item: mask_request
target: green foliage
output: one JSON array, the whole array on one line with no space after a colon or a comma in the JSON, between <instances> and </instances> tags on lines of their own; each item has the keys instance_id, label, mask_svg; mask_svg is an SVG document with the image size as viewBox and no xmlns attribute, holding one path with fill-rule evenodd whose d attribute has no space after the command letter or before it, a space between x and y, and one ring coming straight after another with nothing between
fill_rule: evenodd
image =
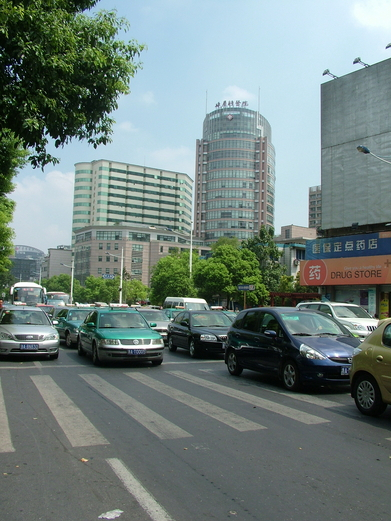
<instances>
[{"instance_id":1,"label":"green foliage","mask_svg":"<svg viewBox=\"0 0 391 521\"><path fill-rule=\"evenodd\" d=\"M247 301L252 305L257 305L263 302L268 294L262 280L258 262L255 254L248 250L242 249L237 249L233 244L222 244L214 248L212 256L206 260L200 260L194 273L194 280L195 284L199 289L198 293L200 297L204 298L208 301L212 301L215 295L226 298L228 303L230 300L243 301L244 296L243 292L238 291L237 286L241 284L251 284L255 285L255 291L248 292L246 296Z\"/></svg>"},{"instance_id":2,"label":"green foliage","mask_svg":"<svg viewBox=\"0 0 391 521\"><path fill-rule=\"evenodd\" d=\"M123 280L123 302L130 305L138 303L141 301L147 301L149 297L149 288L140 281L135 279L128 281Z\"/></svg>"},{"instance_id":3,"label":"green foliage","mask_svg":"<svg viewBox=\"0 0 391 521\"><path fill-rule=\"evenodd\" d=\"M134 41L125 42L115 39L120 31L127 31L128 23L125 19L116 17L116 13L103 11L90 16L82 14L96 5L96 0L37 0L33 2L18 0L0 0L0 90L2 97L0 108L0 142L11 133L21 148L32 151L29 160L33 165L42 167L49 162L55 163L59 160L46 152L49 139L53 140L56 148L64 146L73 138L86 141L94 147L109 142L114 121L109 115L118 107L117 100L121 95L129 93L129 82L141 65L135 61L145 47Z\"/></svg>"},{"instance_id":4,"label":"green foliage","mask_svg":"<svg viewBox=\"0 0 391 521\"><path fill-rule=\"evenodd\" d=\"M240 240L236 237L220 237L216 242L212 244L211 249L213 251L214 251L218 248L223 245L229 245L233 247L238 249L240 245Z\"/></svg>"},{"instance_id":5,"label":"green foliage","mask_svg":"<svg viewBox=\"0 0 391 521\"><path fill-rule=\"evenodd\" d=\"M167 296L197 297L197 292L193 285L189 270L189 252L183 252L181 253L175 252L170 255L163 258L153 267L150 287L151 285L150 299L151 303L157 305L162 305ZM199 260L193 253L192 266L193 264L193 273L197 267Z\"/></svg>"},{"instance_id":6,"label":"green foliage","mask_svg":"<svg viewBox=\"0 0 391 521\"><path fill-rule=\"evenodd\" d=\"M258 260L262 275L262 279L265 286L269 292L278 290L281 278L286 273L286 267L279 263L282 254L273 240L274 236L274 232L273 228L268 228L263 225L260 229L258 236L242 241L241 246L243 248L252 251L256 256Z\"/></svg>"}]
</instances>

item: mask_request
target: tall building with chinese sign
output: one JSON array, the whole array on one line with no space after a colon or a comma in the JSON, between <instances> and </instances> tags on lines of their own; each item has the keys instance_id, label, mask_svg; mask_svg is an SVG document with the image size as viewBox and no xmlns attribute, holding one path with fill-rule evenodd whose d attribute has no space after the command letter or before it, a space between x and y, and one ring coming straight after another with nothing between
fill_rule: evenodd
<instances>
[{"instance_id":1,"label":"tall building with chinese sign","mask_svg":"<svg viewBox=\"0 0 391 521\"><path fill-rule=\"evenodd\" d=\"M203 127L203 137L196 143L196 156L194 234L211 244L221 237L236 237L241 240L253 237L262 226L274 227L275 189L275 151L272 141L271 125L259 112L248 109L248 103L244 101L225 101L216 105L215 110L205 116Z\"/></svg>"},{"instance_id":2,"label":"tall building with chinese sign","mask_svg":"<svg viewBox=\"0 0 391 521\"><path fill-rule=\"evenodd\" d=\"M322 206L321 238L307 242L306 261L300 262L301 284L319 287L324 298L340 301L352 301L385 319L390 313L391 271L391 207L388 200L388 189L391 177L391 163L380 159L391 155L391 60L385 60L341 77L330 80L321 86L321 182ZM358 153L362 146L370 153Z\"/></svg>"}]
</instances>

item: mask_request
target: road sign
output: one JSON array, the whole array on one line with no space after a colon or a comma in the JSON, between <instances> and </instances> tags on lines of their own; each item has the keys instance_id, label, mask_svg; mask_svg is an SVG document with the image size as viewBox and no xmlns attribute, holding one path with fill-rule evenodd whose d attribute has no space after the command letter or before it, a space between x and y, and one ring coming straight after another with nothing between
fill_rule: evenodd
<instances>
[{"instance_id":1,"label":"road sign","mask_svg":"<svg viewBox=\"0 0 391 521\"><path fill-rule=\"evenodd\" d=\"M115 279L115 275L113 274L102 274L102 278L105 279Z\"/></svg>"},{"instance_id":2,"label":"road sign","mask_svg":"<svg viewBox=\"0 0 391 521\"><path fill-rule=\"evenodd\" d=\"M240 284L242 285L238 285L237 288L240 291L254 291L255 289L255 285L247 284Z\"/></svg>"}]
</instances>

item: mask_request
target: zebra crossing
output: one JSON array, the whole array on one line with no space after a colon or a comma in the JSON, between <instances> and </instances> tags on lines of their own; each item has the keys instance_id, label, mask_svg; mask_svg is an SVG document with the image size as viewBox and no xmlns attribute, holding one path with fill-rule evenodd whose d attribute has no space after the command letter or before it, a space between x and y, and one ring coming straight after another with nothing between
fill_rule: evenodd
<instances>
[{"instance_id":1,"label":"zebra crossing","mask_svg":"<svg viewBox=\"0 0 391 521\"><path fill-rule=\"evenodd\" d=\"M210 371L200 370L198 376L179 370L172 370L165 373L172 377L169 385L149 376L145 371L129 371L122 374L147 390L157 393L194 410L238 432L261 431L269 428L258 421L251 420L232 411L197 397L195 393L179 390L179 382L184 381L197 388L210 391L210 396L214 393L232 398L253 407L267 411L306 425L328 424L330 420L321 416L302 411L299 407L301 402L310 403L321 410L341 406L340 404L332 400L304 394L288 393L268 389L268 396L278 395L287 396L296 402L299 406L288 406L271 399L258 396L215 381L209 378ZM28 377L37 390L42 401L47 407L72 447L79 447L109 445L110 441L95 427L88 417L88 411L82 410L66 393L56 381L55 372L53 376L45 374L32 375ZM113 404L151 433L161 440L191 438L193 433L174 423L140 401L111 383L102 376L94 373L81 373L74 377L79 378L106 400ZM2 381L0 377L0 453L14 452L15 448L8 419Z\"/></svg>"}]
</instances>

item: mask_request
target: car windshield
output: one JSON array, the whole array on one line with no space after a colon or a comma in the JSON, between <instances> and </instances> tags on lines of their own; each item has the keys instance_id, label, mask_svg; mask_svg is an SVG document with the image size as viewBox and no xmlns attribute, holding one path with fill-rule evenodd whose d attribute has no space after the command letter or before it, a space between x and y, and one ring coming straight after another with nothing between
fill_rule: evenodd
<instances>
[{"instance_id":1,"label":"car windshield","mask_svg":"<svg viewBox=\"0 0 391 521\"><path fill-rule=\"evenodd\" d=\"M1 325L15 324L34 325L50 325L49 319L44 312L40 311L18 310L5 310L1 317Z\"/></svg>"},{"instance_id":2,"label":"car windshield","mask_svg":"<svg viewBox=\"0 0 391 521\"><path fill-rule=\"evenodd\" d=\"M332 335L334 336L347 334L340 325L326 315L322 315L319 313L314 313L302 311L295 313L288 313L280 315L283 322L289 332L293 335L302 336L325 335Z\"/></svg>"},{"instance_id":3,"label":"car windshield","mask_svg":"<svg viewBox=\"0 0 391 521\"><path fill-rule=\"evenodd\" d=\"M70 311L68 315L68 320L73 322L74 321L83 321L85 318L90 312L91 311L87 309L85 310L80 310Z\"/></svg>"},{"instance_id":4,"label":"car windshield","mask_svg":"<svg viewBox=\"0 0 391 521\"><path fill-rule=\"evenodd\" d=\"M167 322L170 320L169 319L165 312L157 310L158 311L139 310L140 313L146 318L148 322L157 322L162 321Z\"/></svg>"},{"instance_id":5,"label":"car windshield","mask_svg":"<svg viewBox=\"0 0 391 521\"><path fill-rule=\"evenodd\" d=\"M149 327L144 318L138 312L132 313L115 313L111 312L109 313L104 313L100 315L99 324L99 328L147 328Z\"/></svg>"},{"instance_id":6,"label":"car windshield","mask_svg":"<svg viewBox=\"0 0 391 521\"><path fill-rule=\"evenodd\" d=\"M339 306L333 306L335 313L338 318L372 318L364 309L358 306L357 307L353 306L348 306L343 305Z\"/></svg>"},{"instance_id":7,"label":"car windshield","mask_svg":"<svg viewBox=\"0 0 391 521\"><path fill-rule=\"evenodd\" d=\"M233 323L225 314L220 312L212 313L198 313L192 314L191 320L193 327L229 327Z\"/></svg>"}]
</instances>

